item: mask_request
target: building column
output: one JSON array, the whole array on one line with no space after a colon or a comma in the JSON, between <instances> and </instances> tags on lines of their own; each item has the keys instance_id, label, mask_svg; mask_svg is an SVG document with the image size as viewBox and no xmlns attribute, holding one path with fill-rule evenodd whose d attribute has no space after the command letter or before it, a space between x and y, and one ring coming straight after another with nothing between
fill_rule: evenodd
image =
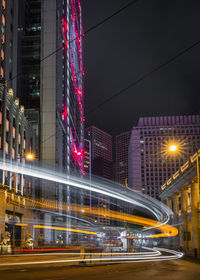
<instances>
[{"instance_id":1,"label":"building column","mask_svg":"<svg viewBox=\"0 0 200 280\"><path fill-rule=\"evenodd\" d=\"M0 199L1 203L0 210L0 243L1 243L4 237L5 233L5 219L6 207L7 191L2 191L4 190L0 191ZM1 254L1 249L0 252Z\"/></svg>"},{"instance_id":2,"label":"building column","mask_svg":"<svg viewBox=\"0 0 200 280\"><path fill-rule=\"evenodd\" d=\"M173 220L173 224L175 224L178 226L176 226L179 230L179 226L177 224L179 223L179 192L175 192L173 195L173 209L174 215ZM181 235L179 231L179 234L177 236L173 237L173 247L179 248L181 243L181 239L180 241Z\"/></svg>"},{"instance_id":3,"label":"building column","mask_svg":"<svg viewBox=\"0 0 200 280\"><path fill-rule=\"evenodd\" d=\"M195 181L192 182L191 191L191 219L192 237L192 249L194 250L194 254L196 258L198 254L199 256L200 244L199 235L199 231L198 212L199 194L199 184Z\"/></svg>"},{"instance_id":4,"label":"building column","mask_svg":"<svg viewBox=\"0 0 200 280\"><path fill-rule=\"evenodd\" d=\"M178 216L179 216L179 193L175 192L177 193L174 193L173 200L173 210L175 215Z\"/></svg>"},{"instance_id":5,"label":"building column","mask_svg":"<svg viewBox=\"0 0 200 280\"><path fill-rule=\"evenodd\" d=\"M183 245L184 251L187 251L188 246L187 241L188 230L187 219L187 215L188 199L188 188L187 186L183 186L181 192L181 208L182 216L183 228L182 226L183 232Z\"/></svg>"},{"instance_id":6,"label":"building column","mask_svg":"<svg viewBox=\"0 0 200 280\"><path fill-rule=\"evenodd\" d=\"M167 206L172 210L173 210L172 207L172 201L171 197L167 197L166 202L167 200Z\"/></svg>"}]
</instances>

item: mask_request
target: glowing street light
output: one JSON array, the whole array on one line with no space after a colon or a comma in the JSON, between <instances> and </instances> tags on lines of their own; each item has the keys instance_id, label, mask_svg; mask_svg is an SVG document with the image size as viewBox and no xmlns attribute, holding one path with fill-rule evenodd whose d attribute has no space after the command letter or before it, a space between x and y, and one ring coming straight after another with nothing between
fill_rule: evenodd
<instances>
[{"instance_id":1,"label":"glowing street light","mask_svg":"<svg viewBox=\"0 0 200 280\"><path fill-rule=\"evenodd\" d=\"M178 150L178 146L174 144L170 144L172 145L169 145L169 151L172 152L176 152Z\"/></svg>"},{"instance_id":2,"label":"glowing street light","mask_svg":"<svg viewBox=\"0 0 200 280\"><path fill-rule=\"evenodd\" d=\"M35 158L34 154L32 153L27 153L25 156L26 159L30 161L34 160Z\"/></svg>"}]
</instances>

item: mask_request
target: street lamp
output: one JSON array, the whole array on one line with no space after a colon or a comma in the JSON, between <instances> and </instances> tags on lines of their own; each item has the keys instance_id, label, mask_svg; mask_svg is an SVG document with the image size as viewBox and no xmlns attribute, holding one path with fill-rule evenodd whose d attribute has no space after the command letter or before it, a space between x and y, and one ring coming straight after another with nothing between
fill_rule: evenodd
<instances>
[{"instance_id":1,"label":"street lamp","mask_svg":"<svg viewBox=\"0 0 200 280\"><path fill-rule=\"evenodd\" d=\"M174 144L169 144L168 147L168 152L169 154L173 154L181 152L181 150L178 145L173 143ZM199 166L199 151L197 147L195 147L195 152L197 156L196 163L197 179L198 186L200 186L200 181Z\"/></svg>"},{"instance_id":2,"label":"street lamp","mask_svg":"<svg viewBox=\"0 0 200 280\"><path fill-rule=\"evenodd\" d=\"M174 144L170 144L172 145L169 145L168 150L169 148L169 151L173 153L173 152L177 152L178 148L178 146Z\"/></svg>"},{"instance_id":3,"label":"street lamp","mask_svg":"<svg viewBox=\"0 0 200 280\"><path fill-rule=\"evenodd\" d=\"M31 161L35 159L35 155L32 153L26 153L25 155L25 159Z\"/></svg>"}]
</instances>

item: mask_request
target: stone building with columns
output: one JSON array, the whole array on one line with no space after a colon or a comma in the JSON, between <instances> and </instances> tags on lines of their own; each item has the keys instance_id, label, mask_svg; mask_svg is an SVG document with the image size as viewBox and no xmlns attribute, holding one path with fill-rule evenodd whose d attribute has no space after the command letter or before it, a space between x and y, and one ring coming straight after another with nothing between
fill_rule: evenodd
<instances>
[{"instance_id":1,"label":"stone building with columns","mask_svg":"<svg viewBox=\"0 0 200 280\"><path fill-rule=\"evenodd\" d=\"M173 210L174 214L171 218L171 223L177 227L179 231L179 235L170 241L172 247L177 248L184 251L186 255L189 255L200 258L200 207L199 190L200 192L199 183L199 168L200 148L196 153L191 156L172 176L172 177L167 180L165 184L161 186L161 193L160 195L161 201L168 205L169 208Z\"/></svg>"},{"instance_id":2,"label":"stone building with columns","mask_svg":"<svg viewBox=\"0 0 200 280\"><path fill-rule=\"evenodd\" d=\"M5 236L5 232L10 233L12 239L15 241L13 246L24 246L25 239L27 234L31 232L29 230L30 226L30 222L33 216L33 211L25 209L25 197L31 198L35 198L36 194L35 179L19 174L1 170L0 173L0 244ZM27 153L31 153L35 154L35 132L27 120L24 114L24 107L19 105L19 99L15 97L13 90L5 87L5 81L0 78L0 158L1 164L7 161L10 163L17 162L25 165L27 161L26 156ZM24 224L24 220L28 220L27 227L26 231L20 224Z\"/></svg>"}]
</instances>

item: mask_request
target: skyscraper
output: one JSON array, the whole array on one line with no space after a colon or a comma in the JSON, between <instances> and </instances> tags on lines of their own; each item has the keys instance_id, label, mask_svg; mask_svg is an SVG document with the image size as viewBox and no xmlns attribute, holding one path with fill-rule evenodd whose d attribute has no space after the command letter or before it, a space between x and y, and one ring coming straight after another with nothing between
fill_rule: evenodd
<instances>
[{"instance_id":1,"label":"skyscraper","mask_svg":"<svg viewBox=\"0 0 200 280\"><path fill-rule=\"evenodd\" d=\"M35 129L38 135L38 157L44 162L49 163L58 169L68 174L84 175L83 159L84 119L83 90L82 82L84 73L83 69L82 48L83 34L81 5L79 0L36 0L2 1L2 6L0 10L1 20L1 62L0 75L7 80L8 88L13 88L14 94L19 97L22 105L25 105L25 114ZM51 199L58 200L61 206L63 201L70 205L70 200L72 199L81 204L82 194L61 185L52 184L49 188L42 187L42 196ZM51 221L51 215L45 214L44 222ZM47 233L48 237L45 234L45 238L48 242L51 235Z\"/></svg>"},{"instance_id":2,"label":"skyscraper","mask_svg":"<svg viewBox=\"0 0 200 280\"><path fill-rule=\"evenodd\" d=\"M82 48L83 35L81 9L80 0L31 0L9 1L2 1L1 16L1 57L1 76L7 80L8 88L13 88L14 93L20 98L20 102L25 108L25 113L38 134L39 157L42 160L57 166L69 173L73 170L77 174L83 174L83 157L84 113L82 84L84 71L83 71Z\"/></svg>"},{"instance_id":3,"label":"skyscraper","mask_svg":"<svg viewBox=\"0 0 200 280\"><path fill-rule=\"evenodd\" d=\"M113 179L113 173L112 152L112 136L98 128L94 126L92 126L86 129L86 138L91 141L91 149L92 169L92 173L99 176L104 177L108 179Z\"/></svg>"},{"instance_id":4,"label":"skyscraper","mask_svg":"<svg viewBox=\"0 0 200 280\"><path fill-rule=\"evenodd\" d=\"M5 78L5 42L6 24L6 2L4 1L2 1L0 11L0 31L1 35L0 46L1 50L0 63L0 76L1 78Z\"/></svg>"},{"instance_id":5,"label":"skyscraper","mask_svg":"<svg viewBox=\"0 0 200 280\"><path fill-rule=\"evenodd\" d=\"M115 140L116 144L116 178L117 182L122 184L127 185L128 183L128 151L131 133L131 131L129 131L120 134L116 136Z\"/></svg>"},{"instance_id":6,"label":"skyscraper","mask_svg":"<svg viewBox=\"0 0 200 280\"><path fill-rule=\"evenodd\" d=\"M153 117L140 118L137 126L133 128L130 141L129 152L129 172L128 170L129 180L128 184L132 188L141 191L153 197L158 198L160 187L188 158L200 145L200 115L193 115L191 116L175 116ZM182 152L176 156L170 156L166 151L168 143L174 143L174 142L178 143L181 147Z\"/></svg>"},{"instance_id":7,"label":"skyscraper","mask_svg":"<svg viewBox=\"0 0 200 280\"><path fill-rule=\"evenodd\" d=\"M16 75L17 73L17 65L16 61L17 55L17 50L16 46L17 42L17 26L18 6L16 2L17 1L9 1L3 0L1 1L0 10L0 33L1 37L0 44L0 49L1 53L0 60L0 77L4 78L6 80L7 88L13 88L14 94L16 91L16 80L12 80L12 77Z\"/></svg>"},{"instance_id":8,"label":"skyscraper","mask_svg":"<svg viewBox=\"0 0 200 280\"><path fill-rule=\"evenodd\" d=\"M86 129L85 137L89 140L91 141L91 160L92 174L112 180L113 178L113 173L112 150L112 136L98 128L94 126L90 126L90 127ZM102 195L100 195L96 198L92 198L92 203L91 201L92 206L97 207L98 207L100 212L101 212L102 207L105 211L105 209L109 209L110 205L110 202L108 198ZM110 223L110 219L106 217L95 217L98 221L99 222L105 225L109 225Z\"/></svg>"}]
</instances>

